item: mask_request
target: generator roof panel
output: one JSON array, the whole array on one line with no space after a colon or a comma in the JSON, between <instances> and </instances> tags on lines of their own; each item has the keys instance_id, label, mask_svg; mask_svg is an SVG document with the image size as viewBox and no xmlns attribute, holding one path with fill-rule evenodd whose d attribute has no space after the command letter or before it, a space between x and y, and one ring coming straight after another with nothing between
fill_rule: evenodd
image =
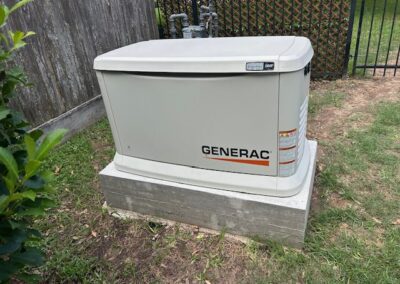
<instances>
[{"instance_id":1,"label":"generator roof panel","mask_svg":"<svg viewBox=\"0 0 400 284\"><path fill-rule=\"evenodd\" d=\"M313 55L313 50L310 42L306 37L283 36L279 37L246 37L224 38L180 39L155 40L140 42L111 51L97 57L94 63L94 69L99 70L136 72L203 73L234 73L257 72L289 72L301 69L310 61Z\"/></svg>"}]
</instances>

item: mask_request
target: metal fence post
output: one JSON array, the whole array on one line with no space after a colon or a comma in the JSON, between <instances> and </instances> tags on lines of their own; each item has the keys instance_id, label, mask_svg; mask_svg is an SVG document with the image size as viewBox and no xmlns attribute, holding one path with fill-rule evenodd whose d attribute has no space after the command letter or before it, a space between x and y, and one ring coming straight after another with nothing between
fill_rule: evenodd
<instances>
[{"instance_id":1,"label":"metal fence post","mask_svg":"<svg viewBox=\"0 0 400 284\"><path fill-rule=\"evenodd\" d=\"M348 28L347 32L346 43L344 59L344 63L342 73L342 75L346 75L348 71L348 65L349 61L351 44L353 31L354 21L356 6L357 0L352 0L350 10L350 15Z\"/></svg>"},{"instance_id":2,"label":"metal fence post","mask_svg":"<svg viewBox=\"0 0 400 284\"><path fill-rule=\"evenodd\" d=\"M356 13L356 10L357 0L351 0L350 13L349 26L347 30L346 43L346 47L344 57L344 61L342 73L344 75L346 75L349 67L350 52L351 44L351 40L353 36L354 17Z\"/></svg>"},{"instance_id":3,"label":"metal fence post","mask_svg":"<svg viewBox=\"0 0 400 284\"><path fill-rule=\"evenodd\" d=\"M198 25L199 23L198 11L197 4L197 0L192 0L192 11L193 21L194 25Z\"/></svg>"},{"instance_id":4,"label":"metal fence post","mask_svg":"<svg viewBox=\"0 0 400 284\"><path fill-rule=\"evenodd\" d=\"M362 29L362 25L364 16L365 0L363 0L361 4L361 7L359 17L359 21L357 33L357 37L355 51L354 60L353 62L352 75L354 75L356 71L357 65L358 56L360 41L361 33Z\"/></svg>"},{"instance_id":5,"label":"metal fence post","mask_svg":"<svg viewBox=\"0 0 400 284\"><path fill-rule=\"evenodd\" d=\"M381 21L379 36L375 61L373 74L374 76L376 72L376 68L378 64L378 61L381 44L382 35L384 23L386 11L387 9L387 0L384 0L384 6L383 13ZM386 68L385 66L384 68Z\"/></svg>"},{"instance_id":6,"label":"metal fence post","mask_svg":"<svg viewBox=\"0 0 400 284\"><path fill-rule=\"evenodd\" d=\"M387 75L386 74L388 63L388 62L392 41L394 29L396 17L398 5L399 0L396 0L394 11L393 15L391 28L390 35L387 52L386 56L385 65L383 76Z\"/></svg>"}]
</instances>

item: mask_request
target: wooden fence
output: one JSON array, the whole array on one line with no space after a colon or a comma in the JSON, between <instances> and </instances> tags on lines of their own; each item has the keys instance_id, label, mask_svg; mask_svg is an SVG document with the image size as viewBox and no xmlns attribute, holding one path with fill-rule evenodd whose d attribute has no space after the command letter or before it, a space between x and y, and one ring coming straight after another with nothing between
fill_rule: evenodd
<instances>
[{"instance_id":1,"label":"wooden fence","mask_svg":"<svg viewBox=\"0 0 400 284\"><path fill-rule=\"evenodd\" d=\"M32 30L38 34L28 40L29 45L16 56L15 61L25 69L33 86L29 89L21 90L22 94L12 102L12 106L23 112L28 120L36 126L61 115L99 95L100 92L93 68L93 59L98 55L113 49L132 43L159 37L154 14L154 0L42 0L33 2L11 16L9 25L14 30ZM7 0L7 4L15 3L15 1Z\"/></svg>"}]
</instances>

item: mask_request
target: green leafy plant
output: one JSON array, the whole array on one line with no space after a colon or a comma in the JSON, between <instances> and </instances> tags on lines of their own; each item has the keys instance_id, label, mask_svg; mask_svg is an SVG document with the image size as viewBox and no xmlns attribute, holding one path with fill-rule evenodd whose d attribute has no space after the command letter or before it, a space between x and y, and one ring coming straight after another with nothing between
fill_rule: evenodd
<instances>
[{"instance_id":1,"label":"green leafy plant","mask_svg":"<svg viewBox=\"0 0 400 284\"><path fill-rule=\"evenodd\" d=\"M42 165L47 155L62 139L67 130L61 129L57 130L43 137L43 133L39 130L29 131L29 124L20 113L7 107L10 99L16 96L18 88L29 86L27 78L23 71L18 67L10 68L12 58L16 51L26 45L25 39L35 32L9 31L0 31L0 141L0 282L6 282L12 277L31 281L34 276L25 271L26 266L40 266L43 262L43 256L38 246L41 236L40 232L36 230L32 226L34 219L45 214L48 209L53 207L55 203L52 198L52 188L48 187L48 182L51 178L52 174L43 170ZM10 14L32 0L21 0L10 8L5 5L0 5L0 28L5 29L6 23Z\"/></svg>"}]
</instances>

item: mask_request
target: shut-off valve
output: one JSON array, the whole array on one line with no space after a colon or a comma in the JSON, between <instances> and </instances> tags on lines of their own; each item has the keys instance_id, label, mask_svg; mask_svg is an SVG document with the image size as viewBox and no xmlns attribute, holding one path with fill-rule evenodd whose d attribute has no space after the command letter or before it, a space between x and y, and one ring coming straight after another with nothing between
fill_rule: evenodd
<instances>
[{"instance_id":1,"label":"shut-off valve","mask_svg":"<svg viewBox=\"0 0 400 284\"><path fill-rule=\"evenodd\" d=\"M186 13L172 14L169 18L170 34L173 39L177 38L178 32L175 25L177 20L181 18L182 30L182 36L184 39L191 38L195 38L218 37L218 18L213 1L209 0L209 6L202 5L200 8L199 25L190 25L188 17Z\"/></svg>"}]
</instances>

